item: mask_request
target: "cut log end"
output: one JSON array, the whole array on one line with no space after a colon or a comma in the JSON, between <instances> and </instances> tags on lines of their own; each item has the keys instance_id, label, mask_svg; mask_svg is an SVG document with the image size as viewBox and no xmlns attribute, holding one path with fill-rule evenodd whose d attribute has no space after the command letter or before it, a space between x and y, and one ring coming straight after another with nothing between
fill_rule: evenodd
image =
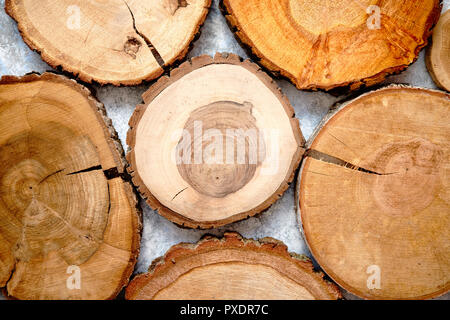
<instances>
[{"instance_id":1,"label":"cut log end","mask_svg":"<svg viewBox=\"0 0 450 320\"><path fill-rule=\"evenodd\" d=\"M298 122L294 117L293 110L289 103L269 77L248 61L242 62L237 56L230 54L218 54L214 59L208 56L197 57L172 71L171 76L162 78L144 94L145 105L138 107L130 122L130 130L128 134L130 172L141 193L151 206L173 222L189 227L210 228L220 226L255 215L268 207L281 196L291 182L303 152L303 141Z\"/></svg>"},{"instance_id":2,"label":"cut log end","mask_svg":"<svg viewBox=\"0 0 450 320\"><path fill-rule=\"evenodd\" d=\"M192 300L221 300L236 299L249 300L286 299L309 300L314 299L329 300L342 298L337 286L323 279L323 274L313 271L313 265L307 257L289 254L286 246L282 243L273 239L266 238L259 241L243 239L237 233L225 233L224 238L206 237L196 244L180 244L171 248L163 258L157 259L146 274L138 275L130 284L126 292L126 298L132 300L155 300L162 299L181 300L185 299Z\"/></svg>"},{"instance_id":3,"label":"cut log end","mask_svg":"<svg viewBox=\"0 0 450 320\"><path fill-rule=\"evenodd\" d=\"M105 114L104 107L93 98L87 89L64 77L48 73L43 75L30 75L19 78L4 76L0 82L0 157L2 165L0 169L0 259L0 287L6 287L7 295L19 299L100 299L113 298L126 285L131 274L138 254L140 225L136 198L129 183L123 180L124 166L123 154L115 132Z\"/></svg>"},{"instance_id":4,"label":"cut log end","mask_svg":"<svg viewBox=\"0 0 450 320\"><path fill-rule=\"evenodd\" d=\"M450 95L443 92L400 86L392 86L365 95L338 108L321 126L310 145L298 181L299 214L304 234L313 255L326 273L345 289L361 297L371 299L423 299L436 297L450 290L450 252L448 248L450 224L450 187L449 183L450 125L448 119L450 108Z\"/></svg>"},{"instance_id":5,"label":"cut log end","mask_svg":"<svg viewBox=\"0 0 450 320\"><path fill-rule=\"evenodd\" d=\"M440 0L409 0L405 2L394 0L380 2L372 0L356 1L352 0L340 1L327 1L269 0L259 1L222 0L222 8L231 27L238 39L259 59L261 64L276 75L287 77L300 89L309 90L323 89L328 91L340 87L347 87L352 91L364 86L369 86L382 82L387 75L400 72L417 59L420 50L425 47L433 26L439 18L441 7Z\"/></svg>"},{"instance_id":6,"label":"cut log end","mask_svg":"<svg viewBox=\"0 0 450 320\"><path fill-rule=\"evenodd\" d=\"M95 81L102 84L127 85L136 85L145 80L155 79L163 73L165 68L186 55L190 44L197 34L207 15L212 0L191 0L187 1L169 0L129 1L125 0L110 2L97 1L89 2L80 0L70 1L58 1L42 0L38 7L33 0L5 0L5 10L17 23L22 36L30 48L41 53L42 59L55 68L60 66L66 71L73 73L86 82Z\"/></svg>"},{"instance_id":7,"label":"cut log end","mask_svg":"<svg viewBox=\"0 0 450 320\"><path fill-rule=\"evenodd\" d=\"M433 33L433 40L432 45L428 48L426 60L427 64L427 67L435 82L440 88L445 90L450 91L450 19L450 10L447 10L441 17Z\"/></svg>"}]
</instances>

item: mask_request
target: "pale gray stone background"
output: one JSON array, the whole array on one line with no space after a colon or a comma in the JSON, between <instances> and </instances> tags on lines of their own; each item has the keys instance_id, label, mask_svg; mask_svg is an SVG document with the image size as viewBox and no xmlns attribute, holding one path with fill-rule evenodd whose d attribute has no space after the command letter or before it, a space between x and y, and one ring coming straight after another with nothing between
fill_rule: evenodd
<instances>
[{"instance_id":1,"label":"pale gray stone background","mask_svg":"<svg viewBox=\"0 0 450 320\"><path fill-rule=\"evenodd\" d=\"M137 273L145 272L154 259L164 254L171 246L180 242L197 242L204 233L220 235L226 230L234 230L249 238L273 237L282 241L288 246L290 251L298 253L310 254L298 228L294 204L294 190L292 185L282 198L277 202L266 212L259 216L218 229L205 231L182 229L173 224L153 211L141 200L144 227L142 232L141 251L136 268ZM41 72L53 69L43 62L38 54L29 49L22 39L17 29L17 24L4 12L4 0L0 0L0 75L23 75L32 71ZM106 107L108 114L112 121L126 151L126 135L128 128L128 121L136 105L141 103L141 94L147 90L150 84L146 83L135 87L93 86L97 91L97 97ZM213 55L217 52L233 52L247 59L248 56L235 39L218 7L218 0L213 0L212 7L205 23L201 30L201 36L194 44L188 56L192 57L203 54ZM300 121L302 132L307 140L317 125L336 101L340 101L344 97L335 97L329 94L321 92L303 92L298 90L286 80L276 80L289 99ZM410 85L437 89L426 69L424 61L424 51L422 51L417 62L399 75L390 77L384 82L389 83L405 83ZM444 11L450 8L450 0L444 0ZM352 295L345 293L346 298L354 299ZM450 299L449 293L440 299Z\"/></svg>"}]
</instances>

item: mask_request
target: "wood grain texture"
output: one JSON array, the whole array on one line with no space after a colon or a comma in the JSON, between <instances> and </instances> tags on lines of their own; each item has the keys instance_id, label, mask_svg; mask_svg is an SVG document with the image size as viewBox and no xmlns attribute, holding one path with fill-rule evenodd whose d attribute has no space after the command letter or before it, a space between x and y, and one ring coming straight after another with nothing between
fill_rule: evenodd
<instances>
[{"instance_id":1,"label":"wood grain texture","mask_svg":"<svg viewBox=\"0 0 450 320\"><path fill-rule=\"evenodd\" d=\"M213 58L206 56L196 57L172 71L170 77L164 76L143 95L144 104L137 107L131 119L127 140L130 150L127 156L133 181L152 208L175 223L188 227L210 228L220 226L252 216L266 209L282 195L292 180L302 155L304 142L297 119L289 102L269 77L250 61L241 61L238 56L230 54L218 54ZM183 154L181 161L174 161L173 154ZM195 135L196 122L201 130L199 135ZM216 145L220 142L221 146L211 150L211 145ZM211 131L220 136L208 136ZM240 140L244 148L240 149ZM231 153L227 148L231 145Z\"/></svg>"},{"instance_id":2,"label":"wood grain texture","mask_svg":"<svg viewBox=\"0 0 450 320\"><path fill-rule=\"evenodd\" d=\"M428 49L426 59L427 67L435 83L442 89L450 91L450 10L447 10L441 17L433 33L432 44Z\"/></svg>"},{"instance_id":3,"label":"wood grain texture","mask_svg":"<svg viewBox=\"0 0 450 320\"><path fill-rule=\"evenodd\" d=\"M298 181L299 216L306 240L314 257L329 276L348 291L366 299L423 299L436 297L450 290L450 120L449 116L450 96L443 92L400 86L392 86L362 96L337 109L327 117L309 143ZM373 286L371 275L376 267L380 272L380 285Z\"/></svg>"},{"instance_id":4,"label":"wood grain texture","mask_svg":"<svg viewBox=\"0 0 450 320\"><path fill-rule=\"evenodd\" d=\"M106 116L104 106L93 98L89 90L72 80L50 73L40 75L33 74L22 77L3 76L0 81L0 201L0 287L5 287L7 296L19 299L103 299L114 298L127 283L133 271L139 250L140 232L141 227L137 201L130 183L124 180L126 162L123 158L123 151L111 122ZM70 289L67 285L71 265L79 267L81 278L80 289Z\"/></svg>"},{"instance_id":5,"label":"wood grain texture","mask_svg":"<svg viewBox=\"0 0 450 320\"><path fill-rule=\"evenodd\" d=\"M197 34L207 15L211 0L149 0L145 1L127 0L94 1L74 0L53 1L49 0L5 0L5 10L17 22L21 35L30 48L39 52L45 62L55 68L59 67L77 76L85 82L95 81L102 84L127 85L136 85L145 80L155 79L163 73L165 68L186 55L190 44Z\"/></svg>"},{"instance_id":6,"label":"wood grain texture","mask_svg":"<svg viewBox=\"0 0 450 320\"><path fill-rule=\"evenodd\" d=\"M245 300L290 299L308 300L317 299L328 300L341 298L341 294L335 285L323 279L323 273L313 271L313 265L307 257L288 253L287 248L284 244L271 238L266 238L259 241L244 239L236 233L227 232L222 239L206 236L198 244L180 244L172 247L165 256L154 261L148 273L136 276L127 288L126 299L135 300L165 299L172 300L186 299L191 300L213 300L218 299L232 300L241 299Z\"/></svg>"},{"instance_id":7,"label":"wood grain texture","mask_svg":"<svg viewBox=\"0 0 450 320\"><path fill-rule=\"evenodd\" d=\"M275 74L289 78L300 89L313 90L320 89L329 90L339 87L347 86L353 90L363 86L369 86L383 81L387 75L400 72L417 59L420 50L425 47L432 28L439 18L441 7L440 0L357 0L328 1L316 0L222 0L221 5L228 22L238 39L260 60L260 64ZM380 10L380 28L369 28L367 21L371 22L373 12L368 12L369 6L378 6Z\"/></svg>"}]
</instances>

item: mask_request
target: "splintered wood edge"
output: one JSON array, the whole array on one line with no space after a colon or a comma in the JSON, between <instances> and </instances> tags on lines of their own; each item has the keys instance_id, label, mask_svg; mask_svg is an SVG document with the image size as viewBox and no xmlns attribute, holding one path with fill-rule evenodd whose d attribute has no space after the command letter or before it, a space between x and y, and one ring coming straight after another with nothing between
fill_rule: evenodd
<instances>
[{"instance_id":1,"label":"splintered wood edge","mask_svg":"<svg viewBox=\"0 0 450 320\"><path fill-rule=\"evenodd\" d=\"M275 255L281 257L294 264L305 272L311 275L319 282L323 283L323 288L333 299L342 299L341 293L338 287L333 283L323 278L326 275L320 271L316 271L311 261L307 256L289 252L287 247L283 242L269 237L257 240L244 238L239 234L235 232L225 232L223 238L218 238L214 236L208 235L203 236L198 243L194 244L188 243L182 243L172 246L164 256L156 259L152 263L147 273L137 275L130 283L126 290L126 299L131 300L144 287L151 281L153 277L161 275L169 269L173 267L174 261L206 252L227 249L239 249Z\"/></svg>"},{"instance_id":2,"label":"splintered wood edge","mask_svg":"<svg viewBox=\"0 0 450 320\"><path fill-rule=\"evenodd\" d=\"M37 52L46 63L55 69L61 68L62 70L70 73L83 82L90 83L96 82L102 85L110 84L116 86L133 86L138 85L145 81L150 81L156 79L165 72L164 68L169 68L177 62L183 60L193 45L193 42L202 34L200 29L204 23L209 12L212 0L208 0L204 7L203 14L200 18L199 22L193 31L188 42L182 49L179 54L175 56L170 60L166 62L164 66L147 75L133 80L119 81L111 81L95 78L90 76L84 72L77 69L60 63L53 59L46 53L44 48L40 48L27 34L23 23L17 18L12 1L14 0L5 0L5 11L17 24L21 36L24 41L31 50Z\"/></svg>"},{"instance_id":3,"label":"splintered wood edge","mask_svg":"<svg viewBox=\"0 0 450 320\"><path fill-rule=\"evenodd\" d=\"M98 123L103 127L104 135L114 159L119 174L118 177L121 178L125 193L134 212L132 224L135 231L133 235L131 254L127 269L124 273L121 281L117 286L117 290L107 299L114 299L129 282L139 255L140 249L140 242L142 226L141 217L141 209L138 202L137 197L126 171L127 163L124 154L123 148L118 137L118 135L112 124L111 120L107 115L105 106L94 97L89 89L75 81L64 76L49 72L46 72L42 74L32 73L22 76L15 76L5 75L0 78L0 85L16 84L25 83L36 81L45 81L59 83L63 84L82 94L88 101L98 119ZM15 298L6 294L5 296L14 300ZM107 170L112 168L102 168L102 170ZM6 287L2 290L7 293Z\"/></svg>"},{"instance_id":4,"label":"splintered wood edge","mask_svg":"<svg viewBox=\"0 0 450 320\"><path fill-rule=\"evenodd\" d=\"M433 11L428 18L425 28L426 31L423 36L423 44L417 46L414 53L415 57L409 65L402 65L386 69L372 76L362 79L356 79L352 81L342 83L329 86L323 86L317 85L307 89L298 86L296 77L287 71L279 67L275 64L267 57L262 54L245 32L234 15L230 5L229 0L220 0L219 6L230 28L238 42L246 49L247 53L251 56L269 72L275 76L280 76L287 79L299 89L309 91L319 91L317 90L329 91L340 88L346 88L351 91L357 90L363 87L368 87L382 82L390 75L398 74L405 70L412 64L416 62L422 49L428 45L428 40L432 33L434 27L439 19L442 7L442 0L438 0Z\"/></svg>"},{"instance_id":5,"label":"splintered wood edge","mask_svg":"<svg viewBox=\"0 0 450 320\"><path fill-rule=\"evenodd\" d=\"M306 143L305 148L306 148L305 152L308 151L320 132L332 118L349 105L375 93L380 92L400 89L404 89L414 91L423 91L442 95L443 96L447 96L450 100L450 95L442 91L401 84L392 84L379 89L367 92L357 97L350 98L346 101L341 102L331 107L329 111L316 128L311 136ZM307 237L304 231L300 203L300 186L301 188L303 170L305 166L308 156L305 155L302 160L300 166L295 187L295 207L297 222L301 235L313 257L314 255L313 251L307 239ZM363 298L368 299L363 293L357 292L352 288L334 278L336 278L327 273L328 276L341 287L351 293ZM425 297L422 299L435 298L446 293L443 293L436 296Z\"/></svg>"},{"instance_id":6,"label":"splintered wood edge","mask_svg":"<svg viewBox=\"0 0 450 320\"><path fill-rule=\"evenodd\" d=\"M300 128L298 119L295 116L294 110L287 98L273 80L255 64L248 60L243 61L238 55L225 53L216 53L214 59L208 55L204 55L193 58L183 63L177 68L172 70L169 76L163 76L154 84L143 95L144 104L138 105L129 121L130 128L127 135L127 142L129 149L126 156L130 165L127 169L132 177L132 181L142 196L147 202L153 210L155 210L162 216L183 227L205 229L216 228L254 216L262 212L267 209L282 196L292 182L305 150L304 149L305 141ZM143 181L136 169L137 169L134 149L136 140L137 127L150 102L154 99L171 84L177 81L187 74L197 69L207 66L213 64L228 64L241 66L255 74L274 94L280 101L289 117L292 128L298 147L297 151L293 158L288 174L283 182L274 194L261 204L249 211L237 214L222 220L206 222L198 222L185 217L162 205L156 197L152 194Z\"/></svg>"}]
</instances>

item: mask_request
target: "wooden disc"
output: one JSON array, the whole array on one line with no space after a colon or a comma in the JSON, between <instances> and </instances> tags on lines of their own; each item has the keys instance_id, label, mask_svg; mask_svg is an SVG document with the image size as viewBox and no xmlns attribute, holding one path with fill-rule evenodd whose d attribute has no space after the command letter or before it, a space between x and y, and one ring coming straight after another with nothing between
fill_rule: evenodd
<instances>
[{"instance_id":1,"label":"wooden disc","mask_svg":"<svg viewBox=\"0 0 450 320\"><path fill-rule=\"evenodd\" d=\"M427 58L426 60L428 69L437 85L444 90L450 91L450 10L447 10L441 17L433 33L433 40L432 44L427 51Z\"/></svg>"},{"instance_id":2,"label":"wooden disc","mask_svg":"<svg viewBox=\"0 0 450 320\"><path fill-rule=\"evenodd\" d=\"M139 249L140 227L136 198L129 183L123 179L125 165L120 144L102 105L93 98L87 89L64 77L47 73L41 76L30 75L20 78L5 76L0 81L0 188L0 287L6 287L7 295L20 299L99 299L114 298L127 283L134 267Z\"/></svg>"},{"instance_id":3,"label":"wooden disc","mask_svg":"<svg viewBox=\"0 0 450 320\"><path fill-rule=\"evenodd\" d=\"M363 85L372 85L383 81L386 75L403 70L417 59L420 50L425 47L433 25L439 18L441 7L439 0L407 0L403 1L393 0L342 0L338 1L308 0L223 0L223 7L228 21L240 41L251 49L263 66L277 74L287 77L300 89L314 90L319 89L330 90L337 87L348 86L352 89L356 89Z\"/></svg>"},{"instance_id":4,"label":"wooden disc","mask_svg":"<svg viewBox=\"0 0 450 320\"><path fill-rule=\"evenodd\" d=\"M305 237L313 255L327 274L343 287L358 296L370 299L422 299L435 297L449 291L450 284L450 95L442 92L399 86L392 86L362 96L338 109L325 121L310 145L303 163L299 179L300 216Z\"/></svg>"},{"instance_id":5,"label":"wooden disc","mask_svg":"<svg viewBox=\"0 0 450 320\"><path fill-rule=\"evenodd\" d=\"M323 279L323 273L313 271L313 265L307 257L288 253L287 248L283 243L271 238L266 238L259 241L244 239L238 234L233 232L227 232L222 239L208 236L196 244L180 244L172 247L165 256L154 261L148 273L136 276L127 288L126 299L133 300L261 300L272 300L283 299L292 300L329 300L341 298L341 294L335 285Z\"/></svg>"},{"instance_id":6,"label":"wooden disc","mask_svg":"<svg viewBox=\"0 0 450 320\"><path fill-rule=\"evenodd\" d=\"M148 0L144 1L128 0L99 0L95 1L75 0L41 0L37 2L33 0L6 0L5 5L6 12L18 22L18 27L26 43L33 49L41 53L43 60L55 68L60 66L66 71L73 73L86 82L96 81L102 84L127 85L139 84L144 80L155 79L163 73L163 68L184 57L192 40L198 32L207 15L211 0Z\"/></svg>"},{"instance_id":7,"label":"wooden disc","mask_svg":"<svg viewBox=\"0 0 450 320\"><path fill-rule=\"evenodd\" d=\"M292 180L302 154L303 137L291 106L270 78L255 65L248 61L241 62L238 56L230 54L217 54L214 59L208 56L201 56L184 63L172 72L170 77L163 77L143 95L145 104L138 106L130 121L130 129L128 136L130 171L133 181L152 208L175 223L190 227L210 228L220 226L252 216L267 208L281 196Z\"/></svg>"}]
</instances>

